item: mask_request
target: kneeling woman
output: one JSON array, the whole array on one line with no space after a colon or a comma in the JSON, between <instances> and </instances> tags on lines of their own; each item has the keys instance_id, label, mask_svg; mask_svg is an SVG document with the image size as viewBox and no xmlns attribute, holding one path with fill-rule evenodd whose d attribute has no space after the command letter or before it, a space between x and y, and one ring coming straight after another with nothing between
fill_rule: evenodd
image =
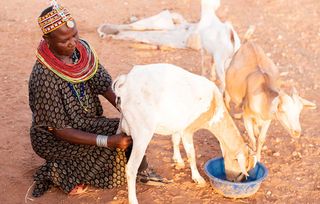
<instances>
[{"instance_id":1,"label":"kneeling woman","mask_svg":"<svg viewBox=\"0 0 320 204\"><path fill-rule=\"evenodd\" d=\"M43 39L40 43L37 52L37 59L29 79L29 103L32 113L32 125L30 129L31 142L35 153L47 161L37 171L34 176L35 186L32 194L36 197L40 196L52 186L57 186L66 193L75 194L84 191L87 185L103 188L111 188L125 184L125 166L130 153L132 142L131 137L124 134L116 134L119 123L119 118L107 118L103 116L103 110L98 95L104 96L115 107L115 96L111 88L112 79L108 73L98 61L96 54L87 42L79 39L78 32L75 22L68 11L64 8L56 4L44 10L38 19L39 24L43 33ZM148 170L145 157L140 167L141 178L160 181L161 177Z\"/></svg>"}]
</instances>

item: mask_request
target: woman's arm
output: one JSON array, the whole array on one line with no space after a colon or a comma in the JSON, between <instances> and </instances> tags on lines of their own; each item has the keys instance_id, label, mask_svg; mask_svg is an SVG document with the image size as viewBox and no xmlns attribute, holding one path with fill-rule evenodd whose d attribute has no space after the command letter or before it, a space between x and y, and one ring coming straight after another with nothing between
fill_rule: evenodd
<instances>
[{"instance_id":1,"label":"woman's arm","mask_svg":"<svg viewBox=\"0 0 320 204\"><path fill-rule=\"evenodd\" d=\"M103 95L117 110L116 103L116 96L115 94L111 88L111 85L107 90L107 91L103 93Z\"/></svg>"},{"instance_id":2,"label":"woman's arm","mask_svg":"<svg viewBox=\"0 0 320 204\"><path fill-rule=\"evenodd\" d=\"M62 129L52 129L51 132L57 137L63 140L67 141L71 143L77 144L96 145L96 140L97 134L90 133L75 129L71 128L66 128ZM121 134L112 135L108 137L107 146L111 148L116 148L125 149L131 145L132 144L132 140L130 136L128 136L124 133L119 133Z\"/></svg>"}]
</instances>

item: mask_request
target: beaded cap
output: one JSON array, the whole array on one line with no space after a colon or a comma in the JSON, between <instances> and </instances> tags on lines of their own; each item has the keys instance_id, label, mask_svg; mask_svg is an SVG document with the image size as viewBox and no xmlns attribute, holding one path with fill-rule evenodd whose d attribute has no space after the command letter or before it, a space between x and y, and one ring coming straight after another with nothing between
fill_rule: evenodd
<instances>
[{"instance_id":1,"label":"beaded cap","mask_svg":"<svg viewBox=\"0 0 320 204\"><path fill-rule=\"evenodd\" d=\"M65 8L57 4L56 1L52 1L53 10L44 16L38 18L38 23L44 35L45 34L49 33L64 25L65 23L68 27L73 28L75 24L74 23L73 19L69 11Z\"/></svg>"}]
</instances>

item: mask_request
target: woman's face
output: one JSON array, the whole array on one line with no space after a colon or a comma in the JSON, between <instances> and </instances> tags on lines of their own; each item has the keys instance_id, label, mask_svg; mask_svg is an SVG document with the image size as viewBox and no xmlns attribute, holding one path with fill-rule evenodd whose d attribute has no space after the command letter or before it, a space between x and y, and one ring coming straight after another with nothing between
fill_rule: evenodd
<instances>
[{"instance_id":1,"label":"woman's face","mask_svg":"<svg viewBox=\"0 0 320 204\"><path fill-rule=\"evenodd\" d=\"M54 54L60 56L66 56L70 57L73 53L79 40L78 31L76 26L75 24L73 28L66 27L68 26L65 23L64 25L45 36L44 37L49 46L49 48L53 53Z\"/></svg>"}]
</instances>

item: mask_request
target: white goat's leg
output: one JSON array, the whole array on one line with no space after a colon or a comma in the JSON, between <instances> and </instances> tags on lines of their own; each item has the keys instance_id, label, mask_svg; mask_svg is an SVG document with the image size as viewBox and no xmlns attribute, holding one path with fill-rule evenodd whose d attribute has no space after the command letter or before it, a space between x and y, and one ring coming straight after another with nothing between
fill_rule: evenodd
<instances>
[{"instance_id":1,"label":"white goat's leg","mask_svg":"<svg viewBox=\"0 0 320 204\"><path fill-rule=\"evenodd\" d=\"M251 146L254 151L256 151L256 139L254 134L254 130L253 126L254 126L252 119L249 117L247 117L244 113L243 117L244 125L250 140L251 140Z\"/></svg>"},{"instance_id":2,"label":"white goat's leg","mask_svg":"<svg viewBox=\"0 0 320 204\"><path fill-rule=\"evenodd\" d=\"M140 165L145 154L148 145L153 135L153 131L149 130L146 130L143 126L142 128L144 129L140 129L140 131L135 130L131 132L131 136L133 140L132 152L131 152L129 160L126 166L126 172L128 187L128 193L129 203L132 204L138 204L138 202L136 194L136 182L137 172Z\"/></svg>"},{"instance_id":3,"label":"white goat's leg","mask_svg":"<svg viewBox=\"0 0 320 204\"><path fill-rule=\"evenodd\" d=\"M214 81L214 75L213 75L215 72L220 83L219 90L220 88L221 93L223 93L225 89L225 75L224 64L219 57L220 56L216 56L214 57L215 63L211 69L211 80Z\"/></svg>"},{"instance_id":4,"label":"white goat's leg","mask_svg":"<svg viewBox=\"0 0 320 204\"><path fill-rule=\"evenodd\" d=\"M176 164L175 163L176 169L181 169L185 167L185 164L181 156L180 149L181 133L176 133L172 135L173 149L173 159Z\"/></svg>"},{"instance_id":5,"label":"white goat's leg","mask_svg":"<svg viewBox=\"0 0 320 204\"><path fill-rule=\"evenodd\" d=\"M184 133L182 136L182 139L185 150L187 154L188 160L190 164L192 176L192 178L195 182L201 186L204 186L206 182L200 174L197 168L196 163L195 151L193 143L193 134L185 132Z\"/></svg>"},{"instance_id":6,"label":"white goat's leg","mask_svg":"<svg viewBox=\"0 0 320 204\"><path fill-rule=\"evenodd\" d=\"M270 120L263 122L259 136L258 140L257 155L257 160L260 161L261 157L261 153L264 142L265 144L266 135L267 137L267 132L271 122L271 120Z\"/></svg>"}]
</instances>

